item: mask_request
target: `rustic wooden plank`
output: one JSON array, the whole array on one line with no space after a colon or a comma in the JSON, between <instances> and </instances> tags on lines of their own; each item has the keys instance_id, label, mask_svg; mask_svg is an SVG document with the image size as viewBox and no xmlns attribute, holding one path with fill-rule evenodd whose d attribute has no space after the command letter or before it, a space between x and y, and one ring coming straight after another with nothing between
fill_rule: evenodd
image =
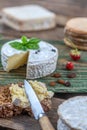
<instances>
[{"instance_id":1,"label":"rustic wooden plank","mask_svg":"<svg viewBox=\"0 0 87 130\"><path fill-rule=\"evenodd\" d=\"M5 130L5 128L9 128L9 130L11 129L16 130L40 130L41 129L39 124L38 121L35 120L34 117L30 117L26 115L19 115L21 116L16 116L12 118L6 119L4 119L0 118L0 127L1 125L4 129ZM56 130L57 128L57 119L58 121L57 111L58 107L64 100L56 98L53 98L52 101L52 109L48 112L46 113L54 127L55 127Z\"/></svg>"}]
</instances>

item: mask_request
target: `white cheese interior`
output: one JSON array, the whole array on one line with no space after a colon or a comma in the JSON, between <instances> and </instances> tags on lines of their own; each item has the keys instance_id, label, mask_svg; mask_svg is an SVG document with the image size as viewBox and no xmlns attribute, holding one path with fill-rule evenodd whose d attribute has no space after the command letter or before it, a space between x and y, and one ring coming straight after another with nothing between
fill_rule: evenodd
<instances>
[{"instance_id":1,"label":"white cheese interior","mask_svg":"<svg viewBox=\"0 0 87 130\"><path fill-rule=\"evenodd\" d=\"M29 52L24 53L16 54L14 55L9 57L7 63L6 70L9 71L13 69L17 69L18 67L22 66L27 63L28 56ZM15 58L15 62L13 62L14 60Z\"/></svg>"}]
</instances>

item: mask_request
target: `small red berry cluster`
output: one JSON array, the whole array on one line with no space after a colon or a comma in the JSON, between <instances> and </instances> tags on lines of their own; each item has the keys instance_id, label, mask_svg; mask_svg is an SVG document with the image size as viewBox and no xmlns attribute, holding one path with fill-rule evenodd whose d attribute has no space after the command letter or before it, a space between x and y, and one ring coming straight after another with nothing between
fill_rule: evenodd
<instances>
[{"instance_id":1,"label":"small red berry cluster","mask_svg":"<svg viewBox=\"0 0 87 130\"><path fill-rule=\"evenodd\" d=\"M79 51L78 50L77 48L70 51L70 56L72 60L76 61L80 60L81 56L81 52Z\"/></svg>"},{"instance_id":2,"label":"small red berry cluster","mask_svg":"<svg viewBox=\"0 0 87 130\"><path fill-rule=\"evenodd\" d=\"M77 48L70 51L70 56L72 60L77 61L81 58L81 54L80 51L77 50ZM68 62L66 65L66 69L69 70L75 69L74 68L74 64L72 62Z\"/></svg>"}]
</instances>

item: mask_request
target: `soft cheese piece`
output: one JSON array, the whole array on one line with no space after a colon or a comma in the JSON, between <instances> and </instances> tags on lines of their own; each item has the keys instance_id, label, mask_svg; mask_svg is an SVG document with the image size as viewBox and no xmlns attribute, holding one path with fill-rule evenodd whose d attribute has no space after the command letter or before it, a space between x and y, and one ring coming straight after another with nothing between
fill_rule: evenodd
<instances>
[{"instance_id":1,"label":"soft cheese piece","mask_svg":"<svg viewBox=\"0 0 87 130\"><path fill-rule=\"evenodd\" d=\"M57 130L72 130L68 127L70 126L68 126L63 122L64 121L59 118L59 120L57 122Z\"/></svg>"},{"instance_id":2,"label":"soft cheese piece","mask_svg":"<svg viewBox=\"0 0 87 130\"><path fill-rule=\"evenodd\" d=\"M57 63L58 56L58 52L57 48L56 48L52 45L44 41L41 41L37 44L39 44L39 50L34 50L30 49L26 51L18 50L10 46L9 43L13 41L8 41L10 42L5 43L2 48L1 51L1 60L3 67L5 71L9 71L13 69L15 69L22 65L27 64L26 73L26 78L29 79L33 79L42 77L50 74L54 71L55 71ZM20 40L13 40L16 41L22 41Z\"/></svg>"},{"instance_id":3,"label":"soft cheese piece","mask_svg":"<svg viewBox=\"0 0 87 130\"><path fill-rule=\"evenodd\" d=\"M58 109L59 121L58 119L57 128L59 130L87 130L87 96L78 96L71 98L61 104Z\"/></svg>"},{"instance_id":4,"label":"soft cheese piece","mask_svg":"<svg viewBox=\"0 0 87 130\"><path fill-rule=\"evenodd\" d=\"M36 5L24 5L26 6L11 7L5 8L2 10L3 16L3 22L13 28L17 30L25 31L32 30L40 30L47 29L55 27L56 23L56 16L55 14L40 6Z\"/></svg>"},{"instance_id":5,"label":"soft cheese piece","mask_svg":"<svg viewBox=\"0 0 87 130\"><path fill-rule=\"evenodd\" d=\"M15 69L21 66L22 66L27 63L27 60L29 55L29 51L24 52L26 51L19 51L13 48L9 45L9 41L7 44L4 44L1 50L1 59L4 70L8 72L13 69Z\"/></svg>"}]
</instances>

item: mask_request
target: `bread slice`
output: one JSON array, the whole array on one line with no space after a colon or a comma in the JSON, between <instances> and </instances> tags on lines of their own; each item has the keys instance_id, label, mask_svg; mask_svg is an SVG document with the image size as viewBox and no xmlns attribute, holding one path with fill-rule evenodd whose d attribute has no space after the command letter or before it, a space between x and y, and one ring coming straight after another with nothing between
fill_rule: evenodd
<instances>
[{"instance_id":1,"label":"bread slice","mask_svg":"<svg viewBox=\"0 0 87 130\"><path fill-rule=\"evenodd\" d=\"M9 117L10 117L21 114L24 113L22 114L26 113L31 116L33 115L32 111L29 104L28 105L27 98L25 96L24 90L23 83L19 83L17 84L11 84L6 86L0 87L0 117L4 118ZM47 111L49 111L51 109L52 101L51 103L51 99L48 94L46 97L43 93L41 95L43 98L41 99L39 98L40 101L44 110ZM43 85L40 81L40 86L42 84L42 86L39 87L41 88L37 89L41 91L43 90L43 89L45 90L46 90L46 93L44 93L45 94L49 92L47 92L46 88L44 89ZM36 87L34 85L36 84L34 83L39 83L39 82L35 81L30 81L33 83L33 87ZM20 96L22 95L22 92L24 96ZM40 96L38 93L37 96ZM35 92L37 91L36 89L35 91ZM33 88L35 89L37 88Z\"/></svg>"},{"instance_id":2,"label":"bread slice","mask_svg":"<svg viewBox=\"0 0 87 130\"><path fill-rule=\"evenodd\" d=\"M9 88L11 86L3 86L5 87L0 87L0 117L4 117L2 118L8 117L12 117L13 115L17 115L21 113L22 112L22 108L14 105L12 102L11 96Z\"/></svg>"},{"instance_id":3,"label":"bread slice","mask_svg":"<svg viewBox=\"0 0 87 130\"><path fill-rule=\"evenodd\" d=\"M38 30L42 30L51 28L55 27L56 23L56 15L50 11L40 6L36 5L26 5L24 6L10 7L2 9L3 18L3 22L7 25L17 30L22 31L27 31L34 30L32 31Z\"/></svg>"}]
</instances>

